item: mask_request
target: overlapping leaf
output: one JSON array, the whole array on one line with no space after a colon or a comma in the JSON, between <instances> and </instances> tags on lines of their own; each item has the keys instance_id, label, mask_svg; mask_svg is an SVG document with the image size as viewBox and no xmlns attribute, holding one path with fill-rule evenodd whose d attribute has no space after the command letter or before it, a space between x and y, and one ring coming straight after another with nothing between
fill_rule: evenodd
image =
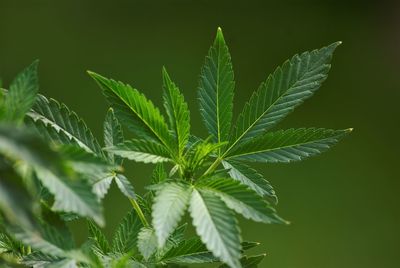
<instances>
[{"instance_id":1,"label":"overlapping leaf","mask_svg":"<svg viewBox=\"0 0 400 268\"><path fill-rule=\"evenodd\" d=\"M124 138L122 128L119 122L115 116L112 108L110 108L107 113L103 128L104 128L104 141L105 147L111 147L124 141ZM122 159L118 157L115 157L113 153L109 151L108 150L107 155L109 160L113 163L120 165L122 164Z\"/></svg>"},{"instance_id":2,"label":"overlapping leaf","mask_svg":"<svg viewBox=\"0 0 400 268\"><path fill-rule=\"evenodd\" d=\"M124 218L121 223L118 227L113 239L112 246L113 251L121 253L128 253L133 251L137 251L137 236L140 230L143 226L140 220L135 211L130 211Z\"/></svg>"},{"instance_id":3,"label":"overlapping leaf","mask_svg":"<svg viewBox=\"0 0 400 268\"><path fill-rule=\"evenodd\" d=\"M204 263L209 263L218 261L207 248L200 239L196 238L191 238L193 239L188 239L181 242L175 247L170 250L162 257L161 261L168 263L191 264Z\"/></svg>"},{"instance_id":4,"label":"overlapping leaf","mask_svg":"<svg viewBox=\"0 0 400 268\"><path fill-rule=\"evenodd\" d=\"M120 121L127 125L132 131L140 137L149 139L150 138L166 147L170 152L174 152L174 145L172 136L163 117L158 109L153 104L153 103L137 90L128 85L104 77L92 72L88 72L103 89L105 94L116 113L116 115L120 117Z\"/></svg>"}]
</instances>

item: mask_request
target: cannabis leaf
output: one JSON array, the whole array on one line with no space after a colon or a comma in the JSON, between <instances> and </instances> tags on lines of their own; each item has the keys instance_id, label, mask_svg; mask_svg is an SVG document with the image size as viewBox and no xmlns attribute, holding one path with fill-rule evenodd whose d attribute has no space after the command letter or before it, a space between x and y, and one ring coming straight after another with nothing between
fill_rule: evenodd
<instances>
[{"instance_id":1,"label":"cannabis leaf","mask_svg":"<svg viewBox=\"0 0 400 268\"><path fill-rule=\"evenodd\" d=\"M231 127L233 103L234 77L230 54L225 42L221 29L218 27L217 35L213 44L209 51L201 71L199 89L199 93L200 111L205 125L213 139L214 142L218 143L227 141L229 136Z\"/></svg>"},{"instance_id":2,"label":"cannabis leaf","mask_svg":"<svg viewBox=\"0 0 400 268\"><path fill-rule=\"evenodd\" d=\"M260 137L254 139L238 147L227 155L226 159L231 159L255 162L284 162L299 161L305 158L316 155L327 150L345 136L353 130L351 129L341 130L337 130L309 128L310 129L303 128L299 129L294 129L282 130L274 132L270 132Z\"/></svg>"},{"instance_id":3,"label":"cannabis leaf","mask_svg":"<svg viewBox=\"0 0 400 268\"><path fill-rule=\"evenodd\" d=\"M216 256L233 268L241 267L239 262L241 247L241 243L240 232L237 221L232 212L219 197L206 191L203 191L194 189L190 201L190 213L197 233L210 251Z\"/></svg>"},{"instance_id":4,"label":"cannabis leaf","mask_svg":"<svg viewBox=\"0 0 400 268\"><path fill-rule=\"evenodd\" d=\"M159 110L153 105L153 103L137 90L129 85L126 85L121 82L117 82L92 72L89 72L93 79L103 88L104 92L110 103L114 108L117 115L121 118L121 122L125 123L133 132L143 138L150 138L168 148L170 152L174 151L173 139L170 133L167 125Z\"/></svg>"},{"instance_id":5,"label":"cannabis leaf","mask_svg":"<svg viewBox=\"0 0 400 268\"><path fill-rule=\"evenodd\" d=\"M275 70L251 97L238 118L232 139L232 147L237 144L239 145L255 137L272 128L296 107L300 105L303 101L313 95L327 77L333 52L340 43L340 41L319 50L315 50L296 55Z\"/></svg>"},{"instance_id":6,"label":"cannabis leaf","mask_svg":"<svg viewBox=\"0 0 400 268\"><path fill-rule=\"evenodd\" d=\"M163 68L163 82L164 92L163 97L164 101L164 105L168 115L169 123L175 137L179 156L182 156L184 150L189 139L190 131L190 117L189 113L188 106L178 88L172 81L169 76L165 68Z\"/></svg>"},{"instance_id":7,"label":"cannabis leaf","mask_svg":"<svg viewBox=\"0 0 400 268\"><path fill-rule=\"evenodd\" d=\"M185 211L190 198L191 190L188 186L184 184L172 183L167 183L159 190L153 204L153 213L152 211L153 224L158 240L158 245L161 249L163 247L166 241L169 236L177 226Z\"/></svg>"},{"instance_id":8,"label":"cannabis leaf","mask_svg":"<svg viewBox=\"0 0 400 268\"><path fill-rule=\"evenodd\" d=\"M5 121L11 122L16 121L21 121L24 117L26 113L30 110L35 101L36 96L39 87L38 82L37 69L38 65L38 61L36 60L29 66L19 74L17 76L12 82L10 86L4 101L0 106L0 118Z\"/></svg>"},{"instance_id":9,"label":"cannabis leaf","mask_svg":"<svg viewBox=\"0 0 400 268\"><path fill-rule=\"evenodd\" d=\"M106 147L111 147L124 141L124 138L122 128L117 118L115 117L114 112L112 108L110 108L107 113L103 128L104 128L104 143ZM109 160L112 164L113 163L120 165L122 164L122 159L118 157L117 157L110 151L108 151L107 155Z\"/></svg>"}]
</instances>

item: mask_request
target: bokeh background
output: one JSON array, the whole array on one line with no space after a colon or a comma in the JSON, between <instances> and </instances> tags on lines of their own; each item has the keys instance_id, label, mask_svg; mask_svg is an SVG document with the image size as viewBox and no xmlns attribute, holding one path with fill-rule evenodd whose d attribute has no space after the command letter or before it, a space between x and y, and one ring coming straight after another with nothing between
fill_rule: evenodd
<instances>
[{"instance_id":1,"label":"bokeh background","mask_svg":"<svg viewBox=\"0 0 400 268\"><path fill-rule=\"evenodd\" d=\"M236 116L250 95L275 67L295 53L321 47L341 39L344 44L336 52L329 78L315 95L286 119L279 127L320 126L330 128L354 127L354 133L329 152L304 162L287 165L258 165L276 188L280 201L278 208L281 215L292 222L291 226L270 226L243 221L243 234L245 238L262 242L262 247L253 251L269 253L261 267L286 268L357 268L398 267L400 244L399 138L400 56L400 5L398 1L215 1L145 1L123 0L104 1L66 0L0 0L0 74L6 86L15 74L36 58L41 59L40 70L41 92L62 101L83 117L99 138L107 105L100 91L86 73L88 69L130 83L141 90L157 104L161 104L161 68L164 64L189 101L195 135L205 134L198 112L196 97L199 70L218 26L222 27L232 55L236 78L235 111ZM114 188L105 200L107 224L106 230L109 235L129 207L129 203ZM128 162L127 171L139 194L149 181L150 167ZM80 241L84 239L85 225L75 224L74 229Z\"/></svg>"}]
</instances>

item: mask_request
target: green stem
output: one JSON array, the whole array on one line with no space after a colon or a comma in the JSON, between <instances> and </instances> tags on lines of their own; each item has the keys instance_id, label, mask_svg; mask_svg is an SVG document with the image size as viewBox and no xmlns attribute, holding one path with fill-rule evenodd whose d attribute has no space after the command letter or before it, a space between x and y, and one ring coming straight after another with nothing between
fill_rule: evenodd
<instances>
[{"instance_id":1,"label":"green stem","mask_svg":"<svg viewBox=\"0 0 400 268\"><path fill-rule=\"evenodd\" d=\"M136 201L137 200L135 200L131 198L129 198L129 200L131 203L133 207L137 213L142 223L146 228L147 226L148 228L149 224L146 219L143 212L142 211L140 207Z\"/></svg>"},{"instance_id":2,"label":"green stem","mask_svg":"<svg viewBox=\"0 0 400 268\"><path fill-rule=\"evenodd\" d=\"M210 166L201 177L204 177L208 175L214 171L218 167L222 160L222 158L218 157Z\"/></svg>"}]
</instances>

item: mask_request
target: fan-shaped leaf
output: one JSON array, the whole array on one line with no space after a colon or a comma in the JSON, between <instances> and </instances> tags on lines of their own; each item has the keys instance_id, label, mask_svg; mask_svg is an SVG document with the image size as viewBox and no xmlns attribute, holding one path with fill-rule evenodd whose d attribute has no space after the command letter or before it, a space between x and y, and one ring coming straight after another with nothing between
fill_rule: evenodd
<instances>
[{"instance_id":1,"label":"fan-shaped leaf","mask_svg":"<svg viewBox=\"0 0 400 268\"><path fill-rule=\"evenodd\" d=\"M190 131L190 116L188 106L184 99L184 96L180 92L178 87L173 83L168 74L165 68L163 68L163 82L164 92L163 96L165 108L168 115L170 126L174 134L176 141L178 151L180 156L182 155L187 143L189 139Z\"/></svg>"},{"instance_id":2,"label":"fan-shaped leaf","mask_svg":"<svg viewBox=\"0 0 400 268\"><path fill-rule=\"evenodd\" d=\"M214 42L210 49L201 72L199 87L199 93L200 111L204 122L214 142L218 143L227 141L230 131L232 118L234 87L234 75L232 67L231 58L222 33L222 29L218 28L217 34Z\"/></svg>"},{"instance_id":3,"label":"fan-shaped leaf","mask_svg":"<svg viewBox=\"0 0 400 268\"><path fill-rule=\"evenodd\" d=\"M237 144L241 144L257 136L270 129L274 126L306 99L313 95L327 77L333 52L340 43L338 42L321 49L296 55L290 60L285 62L282 66L277 68L267 79L252 96L249 101L245 106L243 111L239 116L234 132L231 148Z\"/></svg>"},{"instance_id":4,"label":"fan-shaped leaf","mask_svg":"<svg viewBox=\"0 0 400 268\"><path fill-rule=\"evenodd\" d=\"M316 155L325 151L338 142L342 138L352 131L352 129L338 130L308 128L303 128L299 129L294 129L282 130L268 133L256 139L249 141L230 153L226 158L229 159L242 160L256 162L286 162L299 161L305 158Z\"/></svg>"},{"instance_id":5,"label":"fan-shaped leaf","mask_svg":"<svg viewBox=\"0 0 400 268\"><path fill-rule=\"evenodd\" d=\"M164 246L167 239L171 234L177 226L183 215L186 209L191 193L191 189L187 185L179 183L165 183L162 188L158 191L153 204L152 211L152 222L157 236L159 249Z\"/></svg>"},{"instance_id":6,"label":"fan-shaped leaf","mask_svg":"<svg viewBox=\"0 0 400 268\"><path fill-rule=\"evenodd\" d=\"M235 268L241 267L239 260L240 259L241 243L240 232L237 221L233 213L218 196L215 195L206 191L201 191L194 189L190 201L190 213L197 233L203 242L212 253L222 261L228 264L230 267Z\"/></svg>"},{"instance_id":7,"label":"fan-shaped leaf","mask_svg":"<svg viewBox=\"0 0 400 268\"><path fill-rule=\"evenodd\" d=\"M116 155L133 160L137 162L150 163L157 163L171 161L169 153L165 148L165 147L160 144L153 141L147 140L142 140L135 139L133 140L125 141L124 143L118 144L112 147L106 148L106 150L111 152Z\"/></svg>"}]
</instances>

